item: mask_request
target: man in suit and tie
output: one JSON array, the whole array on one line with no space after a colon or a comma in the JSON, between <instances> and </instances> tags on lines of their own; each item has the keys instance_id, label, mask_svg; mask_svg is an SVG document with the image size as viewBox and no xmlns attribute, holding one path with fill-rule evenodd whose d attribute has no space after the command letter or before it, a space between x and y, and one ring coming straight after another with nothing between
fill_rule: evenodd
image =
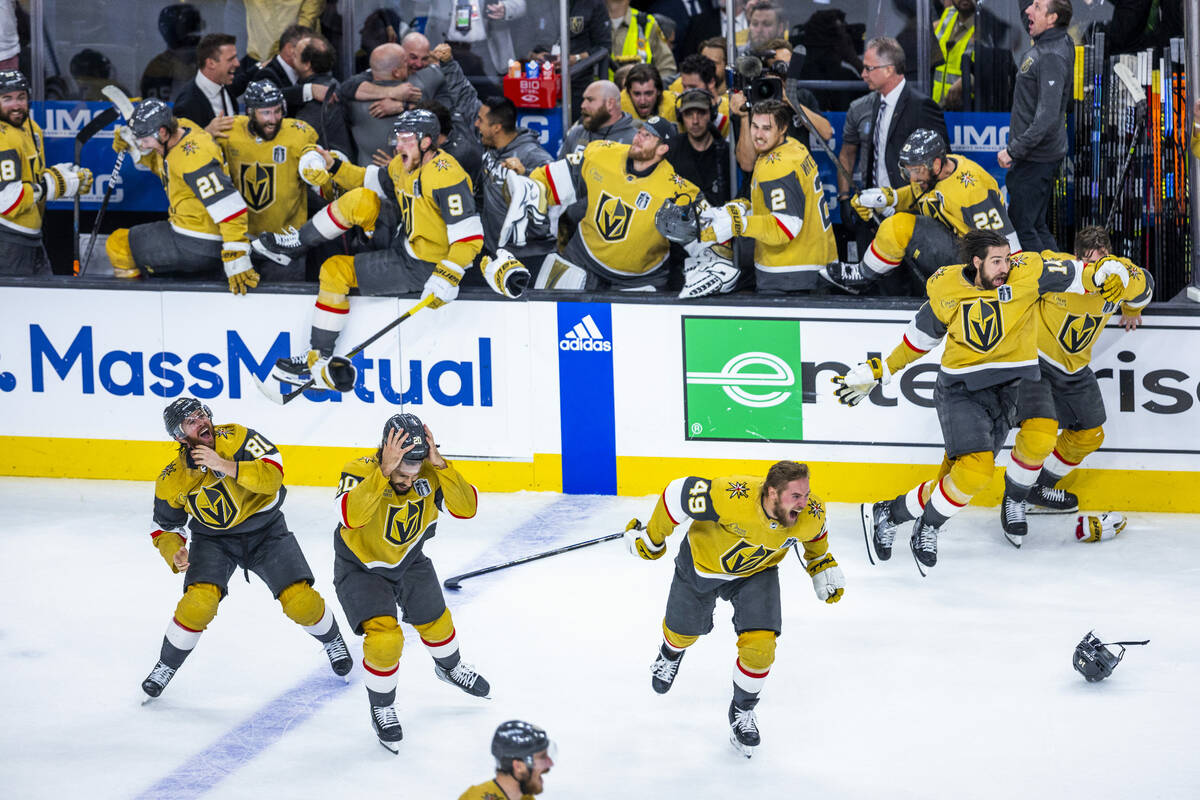
<instances>
[{"instance_id":1,"label":"man in suit and tie","mask_svg":"<svg viewBox=\"0 0 1200 800\"><path fill-rule=\"evenodd\" d=\"M216 33L203 36L196 48L198 71L194 79L188 83L175 99L173 113L176 118L185 118L207 129L216 117L228 118L228 122L221 131L226 130L232 123L232 118L237 112L236 103L228 88L233 80L239 64L235 37L229 34Z\"/></svg>"},{"instance_id":2,"label":"man in suit and tie","mask_svg":"<svg viewBox=\"0 0 1200 800\"><path fill-rule=\"evenodd\" d=\"M929 96L921 94L905 80L905 52L893 37L878 37L869 41L864 49L862 77L871 92L851 104L846 116L839 159L847 174L854 175L857 186L853 186L840 171L838 199L843 224L856 227L860 257L874 233L859 221L848 200L860 187L884 187L901 188L908 184L899 164L899 151L913 131L923 127L938 133L944 141L950 142L942 110ZM908 294L907 277L902 270L879 283L882 294ZM855 173L856 160L861 170Z\"/></svg>"},{"instance_id":3,"label":"man in suit and tie","mask_svg":"<svg viewBox=\"0 0 1200 800\"><path fill-rule=\"evenodd\" d=\"M314 99L312 86L302 79L299 73L300 57L299 44L314 33L310 28L296 24L288 26L280 36L277 54L254 71L251 77L252 81L269 80L281 90L285 103L285 116L294 116L305 103Z\"/></svg>"}]
</instances>

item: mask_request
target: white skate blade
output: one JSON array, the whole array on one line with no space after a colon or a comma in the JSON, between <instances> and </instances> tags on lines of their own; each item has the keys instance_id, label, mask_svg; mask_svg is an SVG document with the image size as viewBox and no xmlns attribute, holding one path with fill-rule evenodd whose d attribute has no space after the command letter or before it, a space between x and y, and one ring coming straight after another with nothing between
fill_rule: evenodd
<instances>
[{"instance_id":1,"label":"white skate blade","mask_svg":"<svg viewBox=\"0 0 1200 800\"><path fill-rule=\"evenodd\" d=\"M873 549L873 503L864 503L860 505L860 512L866 548L870 564L876 565Z\"/></svg>"},{"instance_id":2,"label":"white skate blade","mask_svg":"<svg viewBox=\"0 0 1200 800\"><path fill-rule=\"evenodd\" d=\"M1004 532L1005 537L1015 548L1020 549L1024 540L1024 536L1014 535Z\"/></svg>"},{"instance_id":3,"label":"white skate blade","mask_svg":"<svg viewBox=\"0 0 1200 800\"><path fill-rule=\"evenodd\" d=\"M398 755L400 747L400 741L392 742L387 742L379 738L378 740L381 746L386 750L394 755Z\"/></svg>"},{"instance_id":4,"label":"white skate blade","mask_svg":"<svg viewBox=\"0 0 1200 800\"><path fill-rule=\"evenodd\" d=\"M257 238L250 243L253 251L279 265L286 266L291 263L292 258L284 254L272 251L260 244Z\"/></svg>"},{"instance_id":5,"label":"white skate blade","mask_svg":"<svg viewBox=\"0 0 1200 800\"><path fill-rule=\"evenodd\" d=\"M731 730L730 735L730 743L737 752L748 759L752 757L755 747L742 744L737 738L735 733Z\"/></svg>"},{"instance_id":6,"label":"white skate blade","mask_svg":"<svg viewBox=\"0 0 1200 800\"><path fill-rule=\"evenodd\" d=\"M1078 505L1069 509L1056 509L1032 504L1027 501L1026 506L1026 511L1027 515L1046 515L1069 514L1078 512Z\"/></svg>"},{"instance_id":7,"label":"white skate blade","mask_svg":"<svg viewBox=\"0 0 1200 800\"><path fill-rule=\"evenodd\" d=\"M277 367L273 367L269 376L269 380L276 380L289 385L296 386L301 386L309 383L312 379L311 374L307 372L300 376L294 374L280 369Z\"/></svg>"}]
</instances>

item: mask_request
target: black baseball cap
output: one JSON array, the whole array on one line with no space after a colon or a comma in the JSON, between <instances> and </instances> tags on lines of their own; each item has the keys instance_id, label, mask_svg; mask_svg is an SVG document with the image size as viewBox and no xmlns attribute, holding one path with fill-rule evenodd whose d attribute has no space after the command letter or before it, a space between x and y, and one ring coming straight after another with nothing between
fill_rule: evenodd
<instances>
[{"instance_id":1,"label":"black baseball cap","mask_svg":"<svg viewBox=\"0 0 1200 800\"><path fill-rule=\"evenodd\" d=\"M676 124L662 117L656 115L640 122L639 127L649 127L651 130L664 144L671 145L678 136L678 128Z\"/></svg>"}]
</instances>

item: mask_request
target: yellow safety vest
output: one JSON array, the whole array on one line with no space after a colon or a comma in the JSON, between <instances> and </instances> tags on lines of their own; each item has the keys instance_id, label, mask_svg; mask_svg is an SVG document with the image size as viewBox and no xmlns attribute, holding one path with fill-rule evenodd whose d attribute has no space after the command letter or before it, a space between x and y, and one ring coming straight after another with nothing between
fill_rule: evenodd
<instances>
[{"instance_id":1,"label":"yellow safety vest","mask_svg":"<svg viewBox=\"0 0 1200 800\"><path fill-rule=\"evenodd\" d=\"M955 81L961 77L960 65L963 55L973 42L974 24L951 47L949 41L953 33L959 12L955 7L946 8L935 27L935 33L944 62L935 69L932 97L935 102L941 103L943 98Z\"/></svg>"},{"instance_id":2,"label":"yellow safety vest","mask_svg":"<svg viewBox=\"0 0 1200 800\"><path fill-rule=\"evenodd\" d=\"M645 14L645 26L639 24L639 12L635 9L631 9L631 20L620 52L613 53L613 58L626 60L636 58L638 62L650 64L653 58L649 37L656 20L649 14ZM610 68L609 77L611 81L615 75L615 70Z\"/></svg>"}]
</instances>

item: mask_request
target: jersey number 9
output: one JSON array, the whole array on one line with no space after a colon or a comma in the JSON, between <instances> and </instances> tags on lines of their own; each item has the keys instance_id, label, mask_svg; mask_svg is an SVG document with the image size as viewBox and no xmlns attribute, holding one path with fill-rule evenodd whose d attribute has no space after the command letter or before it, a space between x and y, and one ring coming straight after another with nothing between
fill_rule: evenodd
<instances>
[{"instance_id":1,"label":"jersey number 9","mask_svg":"<svg viewBox=\"0 0 1200 800\"><path fill-rule=\"evenodd\" d=\"M697 480L691 487L689 491L688 505L688 509L693 515L705 513L708 508L708 500L707 493L709 486L708 482L701 480Z\"/></svg>"}]
</instances>

